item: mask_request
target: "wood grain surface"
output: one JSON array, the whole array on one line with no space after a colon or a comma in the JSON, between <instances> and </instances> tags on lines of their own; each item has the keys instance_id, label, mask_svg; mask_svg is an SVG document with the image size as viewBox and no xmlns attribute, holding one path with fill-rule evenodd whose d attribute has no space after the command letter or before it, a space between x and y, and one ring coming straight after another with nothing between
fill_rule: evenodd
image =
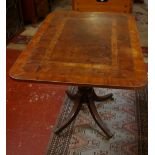
<instances>
[{"instance_id":1,"label":"wood grain surface","mask_svg":"<svg viewBox=\"0 0 155 155\"><path fill-rule=\"evenodd\" d=\"M133 0L109 0L102 2L101 1L99 2L96 0L72 0L72 6L73 10L80 11L86 11L95 12L93 11L100 12L114 12L127 13L131 13L132 11L132 6Z\"/></svg>"},{"instance_id":2,"label":"wood grain surface","mask_svg":"<svg viewBox=\"0 0 155 155\"><path fill-rule=\"evenodd\" d=\"M147 83L147 77L139 40L138 33L134 17L133 16L121 13L81 12L73 12L62 11L49 14L30 43L25 51L24 50L13 66L10 72L10 77L21 80L29 80L54 83L76 85L82 85L103 87L126 88L130 89L142 87Z\"/></svg>"}]
</instances>

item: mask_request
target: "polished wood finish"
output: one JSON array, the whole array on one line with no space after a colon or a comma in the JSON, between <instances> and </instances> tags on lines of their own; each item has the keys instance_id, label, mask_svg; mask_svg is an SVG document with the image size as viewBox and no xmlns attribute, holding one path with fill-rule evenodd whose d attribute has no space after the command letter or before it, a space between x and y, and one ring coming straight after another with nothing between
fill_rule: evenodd
<instances>
[{"instance_id":1,"label":"polished wood finish","mask_svg":"<svg viewBox=\"0 0 155 155\"><path fill-rule=\"evenodd\" d=\"M100 95L100 97L96 95L94 89L91 87L86 87L82 86L84 87L78 87L78 89L77 93L73 95L68 92L67 91L68 96L73 102L74 104L72 109L67 119L66 120L61 126L56 129L55 128L55 133L58 134L66 128L76 117L81 109L83 104L87 104L88 107L93 118L97 124L106 135L108 139L112 138L113 135L107 127L105 123L103 123L97 111L97 109L94 102L95 101L97 100L102 101L100 100L104 101L108 99L113 99L112 96L112 94L109 94L102 97Z\"/></svg>"},{"instance_id":2,"label":"polished wood finish","mask_svg":"<svg viewBox=\"0 0 155 155\"><path fill-rule=\"evenodd\" d=\"M114 12L131 13L132 11L132 6L133 0L109 0L105 1L105 0L103 2L100 0L101 1L93 0L72 0L72 6L73 10L80 11L88 11L92 12L90 11L97 12Z\"/></svg>"},{"instance_id":3,"label":"polished wood finish","mask_svg":"<svg viewBox=\"0 0 155 155\"><path fill-rule=\"evenodd\" d=\"M96 13L76 12L70 11L72 12L57 12L49 14L37 33L32 40L25 51L20 55L10 72L10 76L13 78L23 80L29 80L62 84L79 85L96 86L101 87L124 88L132 89L145 86L147 80L147 76L142 54L135 20L133 16L125 14L103 13Z\"/></svg>"},{"instance_id":4,"label":"polished wood finish","mask_svg":"<svg viewBox=\"0 0 155 155\"><path fill-rule=\"evenodd\" d=\"M25 80L30 80L44 82L50 82L62 84L71 84L78 85L78 92L74 95L67 92L68 97L73 100L74 104L72 111L70 113L66 122L56 129L55 133L59 133L64 129L75 119L84 103L87 104L93 118L98 125L106 135L109 138L113 137L110 131L102 121L95 106L94 101L103 101L110 98L112 99L112 93L102 97L96 95L92 87L94 86L118 88L136 88L143 87L146 83L147 79L146 76L145 65L143 61L143 58L139 44L138 35L135 21L132 15L108 13L90 13L68 12L57 12L49 15L25 51L20 56L14 65L10 72L10 76L16 79Z\"/></svg>"}]
</instances>

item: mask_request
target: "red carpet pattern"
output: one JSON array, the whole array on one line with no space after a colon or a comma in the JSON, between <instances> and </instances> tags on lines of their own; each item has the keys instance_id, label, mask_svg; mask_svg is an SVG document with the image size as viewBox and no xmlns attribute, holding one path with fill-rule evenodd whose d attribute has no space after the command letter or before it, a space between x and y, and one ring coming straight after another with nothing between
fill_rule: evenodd
<instances>
[{"instance_id":1,"label":"red carpet pattern","mask_svg":"<svg viewBox=\"0 0 155 155\"><path fill-rule=\"evenodd\" d=\"M32 38L32 36L31 36L17 35L19 36L15 36L11 41L12 43L19 44L28 44Z\"/></svg>"}]
</instances>

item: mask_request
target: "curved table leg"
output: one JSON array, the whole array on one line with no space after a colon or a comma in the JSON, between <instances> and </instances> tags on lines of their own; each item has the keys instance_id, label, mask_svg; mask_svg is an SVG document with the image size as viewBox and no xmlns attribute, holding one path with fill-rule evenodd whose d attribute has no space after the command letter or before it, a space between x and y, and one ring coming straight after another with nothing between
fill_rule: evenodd
<instances>
[{"instance_id":1,"label":"curved table leg","mask_svg":"<svg viewBox=\"0 0 155 155\"><path fill-rule=\"evenodd\" d=\"M64 129L75 119L79 112L82 106L82 102L81 104L80 100L75 100L74 103L74 105L70 113L69 114L67 120L66 118L66 122L65 122L58 128L54 131L57 135L58 134Z\"/></svg>"},{"instance_id":2,"label":"curved table leg","mask_svg":"<svg viewBox=\"0 0 155 155\"><path fill-rule=\"evenodd\" d=\"M89 99L89 103L87 103L88 107L93 118L98 125L101 129L107 136L109 139L112 138L113 135L107 127L105 123L103 123L98 113L95 105L93 101L91 100L93 99Z\"/></svg>"},{"instance_id":3,"label":"curved table leg","mask_svg":"<svg viewBox=\"0 0 155 155\"><path fill-rule=\"evenodd\" d=\"M96 95L95 91L93 89L93 100L96 101L103 101L108 99L112 99L113 101L113 94L112 93L102 96L100 96Z\"/></svg>"},{"instance_id":4,"label":"curved table leg","mask_svg":"<svg viewBox=\"0 0 155 155\"><path fill-rule=\"evenodd\" d=\"M78 93L74 94L72 94L68 91L66 91L67 96L72 100L80 99L79 98L79 94Z\"/></svg>"}]
</instances>

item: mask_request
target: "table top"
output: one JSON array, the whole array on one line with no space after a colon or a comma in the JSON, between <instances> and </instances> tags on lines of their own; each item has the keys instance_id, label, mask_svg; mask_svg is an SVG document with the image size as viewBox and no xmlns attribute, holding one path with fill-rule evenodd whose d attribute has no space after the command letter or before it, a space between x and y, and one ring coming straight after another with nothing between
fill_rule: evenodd
<instances>
[{"instance_id":1,"label":"table top","mask_svg":"<svg viewBox=\"0 0 155 155\"><path fill-rule=\"evenodd\" d=\"M147 75L139 41L138 33L135 20L133 16L126 14L112 13L90 12L60 11L49 14L46 18L36 34L28 45L26 50L22 52L10 71L10 76L15 79L24 80L29 80L62 84L79 85L84 85L104 87L123 88L137 88L145 86L147 79Z\"/></svg>"}]
</instances>

